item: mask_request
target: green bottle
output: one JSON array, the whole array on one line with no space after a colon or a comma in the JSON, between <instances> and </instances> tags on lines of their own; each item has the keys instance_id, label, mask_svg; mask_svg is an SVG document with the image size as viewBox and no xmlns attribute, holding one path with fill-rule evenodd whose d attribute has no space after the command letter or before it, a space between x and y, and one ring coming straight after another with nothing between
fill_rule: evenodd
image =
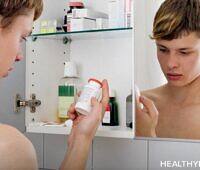
<instances>
[{"instance_id":1,"label":"green bottle","mask_svg":"<svg viewBox=\"0 0 200 170\"><path fill-rule=\"evenodd\" d=\"M116 101L115 92L113 89L110 93L110 98L108 106L107 106L105 114L103 120L102 125L107 126L118 126L119 124L118 106L117 102Z\"/></svg>"}]
</instances>

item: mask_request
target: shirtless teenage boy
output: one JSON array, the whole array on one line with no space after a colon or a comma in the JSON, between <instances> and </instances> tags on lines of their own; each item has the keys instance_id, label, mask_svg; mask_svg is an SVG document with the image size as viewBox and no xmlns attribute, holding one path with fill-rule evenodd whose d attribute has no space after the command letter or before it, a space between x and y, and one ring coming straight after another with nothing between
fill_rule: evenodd
<instances>
[{"instance_id":1,"label":"shirtless teenage boy","mask_svg":"<svg viewBox=\"0 0 200 170\"><path fill-rule=\"evenodd\" d=\"M136 122L136 136L153 137L175 138L194 139L200 139L200 0L166 0L161 6L156 15L154 21L153 36L151 37L155 40L157 47L157 57L163 72L167 80L167 84L164 85L155 89L144 91L140 100L146 107L142 110L137 107Z\"/></svg>"}]
</instances>

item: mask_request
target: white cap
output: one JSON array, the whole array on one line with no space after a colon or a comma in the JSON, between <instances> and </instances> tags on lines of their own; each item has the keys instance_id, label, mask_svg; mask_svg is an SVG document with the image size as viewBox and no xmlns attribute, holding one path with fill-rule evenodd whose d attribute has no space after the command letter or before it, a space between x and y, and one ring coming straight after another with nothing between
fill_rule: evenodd
<instances>
[{"instance_id":1,"label":"white cap","mask_svg":"<svg viewBox=\"0 0 200 170\"><path fill-rule=\"evenodd\" d=\"M76 65L74 62L65 62L64 65L65 63L64 73L64 77L78 77Z\"/></svg>"},{"instance_id":2,"label":"white cap","mask_svg":"<svg viewBox=\"0 0 200 170\"><path fill-rule=\"evenodd\" d=\"M109 89L109 97L116 97L116 91L112 89Z\"/></svg>"}]
</instances>

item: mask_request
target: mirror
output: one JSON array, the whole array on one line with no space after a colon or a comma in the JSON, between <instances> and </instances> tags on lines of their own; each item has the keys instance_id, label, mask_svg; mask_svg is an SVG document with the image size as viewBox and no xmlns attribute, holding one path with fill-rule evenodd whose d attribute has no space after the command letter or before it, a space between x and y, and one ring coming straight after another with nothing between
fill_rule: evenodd
<instances>
[{"instance_id":1,"label":"mirror","mask_svg":"<svg viewBox=\"0 0 200 170\"><path fill-rule=\"evenodd\" d=\"M135 2L135 70L135 84L139 87L142 98L137 96L141 95L136 91L136 137L164 138L171 139L179 139L200 140L200 99L200 90L199 81L200 65L199 60L200 42L197 35L193 33L183 34L180 37L167 40L162 38L154 40L151 39L153 28L154 17L157 11L164 0L153 0L151 1L139 0ZM175 28L181 28L180 25ZM191 20L187 20L187 22L191 22ZM186 1L181 3L187 3Z\"/></svg>"}]
</instances>

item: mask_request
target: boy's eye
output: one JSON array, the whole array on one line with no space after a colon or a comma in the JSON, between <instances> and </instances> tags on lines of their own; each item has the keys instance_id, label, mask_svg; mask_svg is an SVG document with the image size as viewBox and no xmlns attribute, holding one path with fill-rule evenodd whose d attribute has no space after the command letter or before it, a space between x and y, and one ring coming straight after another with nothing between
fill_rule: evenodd
<instances>
[{"instance_id":1,"label":"boy's eye","mask_svg":"<svg viewBox=\"0 0 200 170\"><path fill-rule=\"evenodd\" d=\"M27 41L27 38L25 37L21 38L25 41Z\"/></svg>"},{"instance_id":2,"label":"boy's eye","mask_svg":"<svg viewBox=\"0 0 200 170\"><path fill-rule=\"evenodd\" d=\"M26 43L27 39L24 37L22 37L20 41L21 42L25 41Z\"/></svg>"},{"instance_id":3,"label":"boy's eye","mask_svg":"<svg viewBox=\"0 0 200 170\"><path fill-rule=\"evenodd\" d=\"M187 55L191 53L190 52L186 52L183 51L179 52L183 55Z\"/></svg>"},{"instance_id":4,"label":"boy's eye","mask_svg":"<svg viewBox=\"0 0 200 170\"><path fill-rule=\"evenodd\" d=\"M164 53L168 51L169 50L161 48L158 50Z\"/></svg>"}]
</instances>

